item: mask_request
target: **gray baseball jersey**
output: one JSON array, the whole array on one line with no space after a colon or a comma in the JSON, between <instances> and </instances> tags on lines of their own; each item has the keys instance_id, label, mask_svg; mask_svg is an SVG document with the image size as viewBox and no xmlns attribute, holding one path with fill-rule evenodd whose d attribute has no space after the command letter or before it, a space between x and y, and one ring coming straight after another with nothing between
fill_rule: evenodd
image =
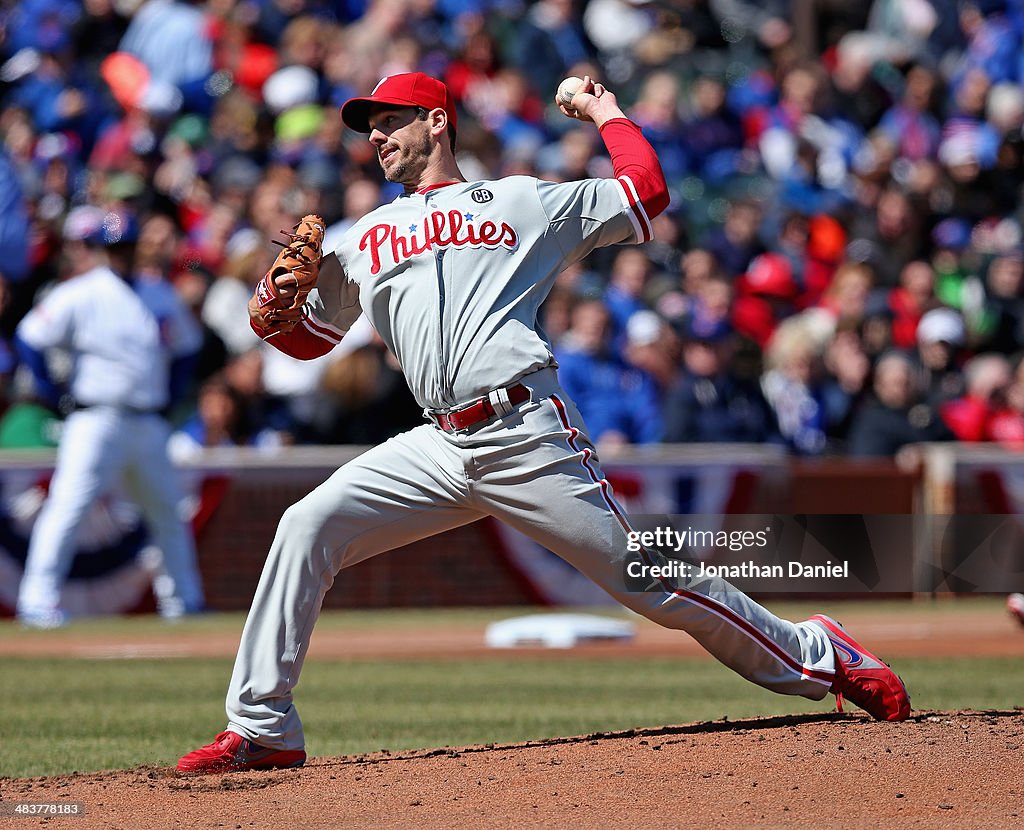
<instances>
[{"instance_id":1,"label":"gray baseball jersey","mask_svg":"<svg viewBox=\"0 0 1024 830\"><path fill-rule=\"evenodd\" d=\"M310 324L324 337L339 339L363 310L386 344L398 358L415 398L424 408L443 409L472 400L554 362L551 345L537 327L537 312L560 270L600 246L650 239L650 224L627 180L597 179L557 184L519 175L498 181L461 182L402 196L366 215L349 229L332 255L325 257L317 287L309 299Z\"/></svg>"},{"instance_id":2,"label":"gray baseball jersey","mask_svg":"<svg viewBox=\"0 0 1024 830\"><path fill-rule=\"evenodd\" d=\"M403 196L360 219L326 258L317 289L311 293L302 335L336 343L363 310L401 363L416 398L426 408L444 409L471 401L518 379L529 391L529 399L507 415L462 433L448 433L428 423L382 443L343 467L283 514L243 633L226 701L229 729L268 748L291 750L303 747L303 729L292 698L323 598L341 569L388 550L489 515L507 523L557 553L625 605L663 625L688 631L721 661L767 689L819 699L827 693L834 675L834 653L820 625L784 622L721 580L692 580L673 591L628 592L622 579L628 522L605 479L579 413L558 385L551 348L537 325L537 311L560 270L598 246L649 239L652 227L626 176L556 185L521 176L494 182L454 183Z\"/></svg>"}]
</instances>

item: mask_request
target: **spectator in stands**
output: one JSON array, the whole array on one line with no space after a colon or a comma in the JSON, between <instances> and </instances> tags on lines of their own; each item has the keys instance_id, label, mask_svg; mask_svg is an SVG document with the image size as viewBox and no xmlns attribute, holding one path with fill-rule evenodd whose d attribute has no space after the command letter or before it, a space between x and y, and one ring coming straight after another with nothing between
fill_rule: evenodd
<instances>
[{"instance_id":1,"label":"spectator in stands","mask_svg":"<svg viewBox=\"0 0 1024 830\"><path fill-rule=\"evenodd\" d=\"M680 100L682 93L679 81L675 74L667 71L660 71L651 73L645 80L638 101L628 112L629 117L643 129L645 136L655 149L667 180L674 181L682 177L690 167L685 144L688 138L680 116Z\"/></svg>"},{"instance_id":2,"label":"spectator in stands","mask_svg":"<svg viewBox=\"0 0 1024 830\"><path fill-rule=\"evenodd\" d=\"M375 445L412 428L422 422L422 411L417 405L395 359L388 351L380 337L373 333L368 343L330 361L321 377L321 391L312 420L313 440L317 443Z\"/></svg>"},{"instance_id":3,"label":"spectator in stands","mask_svg":"<svg viewBox=\"0 0 1024 830\"><path fill-rule=\"evenodd\" d=\"M713 273L701 282L694 293L686 316L690 326L698 331L714 331L724 326L728 327L734 295L734 288L731 282L718 273Z\"/></svg>"},{"instance_id":4,"label":"spectator in stands","mask_svg":"<svg viewBox=\"0 0 1024 830\"><path fill-rule=\"evenodd\" d=\"M547 135L543 127L544 107L539 97L531 91L524 74L514 67L505 67L496 72L485 94L481 94L477 115L480 124L510 152L528 154L544 144Z\"/></svg>"},{"instance_id":5,"label":"spectator in stands","mask_svg":"<svg viewBox=\"0 0 1024 830\"><path fill-rule=\"evenodd\" d=\"M223 378L236 394L241 404L240 422L238 428L239 433L247 437L253 446L263 449L270 449L294 444L298 430L289 412L278 399L268 394L264 382L264 366L261 348L255 348L229 360L224 369Z\"/></svg>"},{"instance_id":6,"label":"spectator in stands","mask_svg":"<svg viewBox=\"0 0 1024 830\"><path fill-rule=\"evenodd\" d=\"M546 178L556 181L566 181L587 177L594 168L598 154L596 147L596 139L592 131L581 128L572 128L562 134L558 142L544 147L536 160L536 168Z\"/></svg>"},{"instance_id":7,"label":"spectator in stands","mask_svg":"<svg viewBox=\"0 0 1024 830\"><path fill-rule=\"evenodd\" d=\"M0 415L6 410L12 399L11 388L18 362L13 343L6 335L0 332ZM6 279L2 270L0 270L0 320L4 316L11 298L11 293Z\"/></svg>"},{"instance_id":8,"label":"spectator in stands","mask_svg":"<svg viewBox=\"0 0 1024 830\"><path fill-rule=\"evenodd\" d=\"M993 162L993 181L1003 192L1001 203L1012 205L1018 202L1019 189L1024 181L1024 103L1024 90L1020 83L1003 82L994 85L989 92L986 104L986 123L982 126L983 134L982 141L988 145Z\"/></svg>"},{"instance_id":9,"label":"spectator in stands","mask_svg":"<svg viewBox=\"0 0 1024 830\"><path fill-rule=\"evenodd\" d=\"M935 274L930 264L921 260L911 262L904 267L900 275L900 285L888 292L887 304L893 316L892 331L892 344L898 348L909 349L915 346L917 326L923 315L929 310L937 306L938 302L934 295Z\"/></svg>"},{"instance_id":10,"label":"spectator in stands","mask_svg":"<svg viewBox=\"0 0 1024 830\"><path fill-rule=\"evenodd\" d=\"M278 45L280 63L284 66L303 66L317 71L322 67L326 49L326 40L331 33L331 28L325 25L325 21L307 13L301 13L289 22L282 31Z\"/></svg>"},{"instance_id":11,"label":"spectator in stands","mask_svg":"<svg viewBox=\"0 0 1024 830\"><path fill-rule=\"evenodd\" d=\"M762 215L761 207L755 202L746 200L740 200L730 204L722 226L712 232L706 246L727 275L736 277L747 271L752 260L765 249L758 236Z\"/></svg>"},{"instance_id":12,"label":"spectator in stands","mask_svg":"<svg viewBox=\"0 0 1024 830\"><path fill-rule=\"evenodd\" d=\"M127 280L159 325L164 341L178 343L179 353L170 364L170 393L169 412L176 408L190 405L195 393L196 380L203 380L209 372L220 367L208 367L200 365L204 337L202 327L183 297L169 280L167 270L145 256L139 257L138 244L138 223L130 214L111 213L106 214L105 223L121 234L119 242L107 246L111 269ZM163 221L163 217L152 217L147 222L147 228Z\"/></svg>"},{"instance_id":13,"label":"spectator in stands","mask_svg":"<svg viewBox=\"0 0 1024 830\"><path fill-rule=\"evenodd\" d=\"M626 363L651 377L657 386L659 398L674 384L678 371L680 347L674 332L664 320L654 311L642 310L635 313L627 323L624 353Z\"/></svg>"},{"instance_id":14,"label":"spectator in stands","mask_svg":"<svg viewBox=\"0 0 1024 830\"><path fill-rule=\"evenodd\" d=\"M973 71L980 70L994 83L1019 80L1020 66L1020 31L1015 31L1011 22L1005 14L1007 0L969 0L960 5L959 23L967 41L967 46L953 74L952 83L954 91L965 81L965 77Z\"/></svg>"},{"instance_id":15,"label":"spectator in stands","mask_svg":"<svg viewBox=\"0 0 1024 830\"><path fill-rule=\"evenodd\" d=\"M865 316L868 302L874 282L873 270L866 264L848 261L839 266L818 304L819 308L831 318L836 327L845 326L855 327L861 324Z\"/></svg>"},{"instance_id":16,"label":"spectator in stands","mask_svg":"<svg viewBox=\"0 0 1024 830\"><path fill-rule=\"evenodd\" d=\"M611 318L606 306L600 300L586 300L575 307L572 317L572 326L556 355L559 365L559 376L566 391L577 404L599 448L631 443L647 443L660 440L663 430L656 385L653 379L641 370L627 366L610 348Z\"/></svg>"},{"instance_id":17,"label":"spectator in stands","mask_svg":"<svg viewBox=\"0 0 1024 830\"><path fill-rule=\"evenodd\" d=\"M859 327L858 332L866 354L873 365L883 354L893 349L892 333L893 314L888 304L886 293L875 291L870 294L865 305L863 319Z\"/></svg>"},{"instance_id":18,"label":"spectator in stands","mask_svg":"<svg viewBox=\"0 0 1024 830\"><path fill-rule=\"evenodd\" d=\"M966 333L963 319L960 314L950 308L937 308L925 313L917 328L916 360L921 374L921 382L926 402L931 406L937 408L944 403L962 395L964 391L964 381L959 359L966 340Z\"/></svg>"},{"instance_id":19,"label":"spectator in stands","mask_svg":"<svg viewBox=\"0 0 1024 830\"><path fill-rule=\"evenodd\" d=\"M688 296L697 297L707 281L716 276L727 276L732 282L732 275L723 274L723 270L714 253L704 248L693 248L682 255L680 265L682 273L682 289Z\"/></svg>"},{"instance_id":20,"label":"spectator in stands","mask_svg":"<svg viewBox=\"0 0 1024 830\"><path fill-rule=\"evenodd\" d=\"M539 90L554 90L562 78L566 76L568 68L591 57L591 48L571 0L541 0L530 8L525 19L521 24L516 41L514 62L525 74L533 88Z\"/></svg>"},{"instance_id":21,"label":"spectator in stands","mask_svg":"<svg viewBox=\"0 0 1024 830\"><path fill-rule=\"evenodd\" d=\"M932 112L937 82L935 74L923 65L914 65L907 70L901 99L884 114L878 128L891 140L899 156L911 161L917 161L934 158L937 151L941 132L940 124Z\"/></svg>"},{"instance_id":22,"label":"spectator in stands","mask_svg":"<svg viewBox=\"0 0 1024 830\"><path fill-rule=\"evenodd\" d=\"M873 395L855 415L850 428L848 451L854 457L882 456L892 458L903 446L919 442L953 440L955 436L948 428L935 410L923 401L914 366L910 358L903 352L891 351L881 357L874 369Z\"/></svg>"},{"instance_id":23,"label":"spectator in stands","mask_svg":"<svg viewBox=\"0 0 1024 830\"><path fill-rule=\"evenodd\" d=\"M246 443L242 431L242 403L238 392L221 377L217 376L206 381L199 391L195 412L172 434L169 445L169 453L173 459L180 461L193 456L203 449L210 448L238 446Z\"/></svg>"},{"instance_id":24,"label":"spectator in stands","mask_svg":"<svg viewBox=\"0 0 1024 830\"><path fill-rule=\"evenodd\" d=\"M655 30L656 20L651 10L629 0L594 0L586 4L583 19L584 27L588 40L594 44L604 62L630 60L632 50Z\"/></svg>"},{"instance_id":25,"label":"spectator in stands","mask_svg":"<svg viewBox=\"0 0 1024 830\"><path fill-rule=\"evenodd\" d=\"M681 335L683 342L683 364L676 383L668 392L664 408L665 427L664 440L670 442L703 443L736 442L760 443L779 440L773 415L756 382L743 381L733 373L730 366L734 346L733 335L727 322L722 321L709 325L690 319L685 322Z\"/></svg>"},{"instance_id":26,"label":"spectator in stands","mask_svg":"<svg viewBox=\"0 0 1024 830\"><path fill-rule=\"evenodd\" d=\"M1019 176L1019 171L997 170L995 165L998 139L991 127L985 123L985 108L991 86L990 78L979 68L968 72L955 94L954 111L944 124L942 142L939 147L938 160L945 170L949 183L949 197L960 215L975 223L994 215L1005 215L1013 210L1018 201L1018 195L1011 185Z\"/></svg>"},{"instance_id":27,"label":"spectator in stands","mask_svg":"<svg viewBox=\"0 0 1024 830\"><path fill-rule=\"evenodd\" d=\"M235 357L259 346L259 338L247 323L247 299L252 296L255 281L261 278L273 262L274 252L258 232L250 228L245 228L234 233L227 243L225 251L225 262L218 277L214 279L205 295L201 310L201 319L223 342L228 352Z\"/></svg>"},{"instance_id":28,"label":"spectator in stands","mask_svg":"<svg viewBox=\"0 0 1024 830\"><path fill-rule=\"evenodd\" d=\"M339 237L360 218L382 204L382 193L380 184L376 181L365 176L358 176L345 183L342 215L338 222L328 228L331 235Z\"/></svg>"},{"instance_id":29,"label":"spectator in stands","mask_svg":"<svg viewBox=\"0 0 1024 830\"><path fill-rule=\"evenodd\" d=\"M969 272L969 266L963 261L971 243L971 225L965 220L958 217L950 217L939 222L931 231L932 251L930 261L936 276L935 295L942 303L952 308L961 309L971 305L978 290L977 280Z\"/></svg>"},{"instance_id":30,"label":"spectator in stands","mask_svg":"<svg viewBox=\"0 0 1024 830\"><path fill-rule=\"evenodd\" d=\"M8 340L20 319L32 305L35 286L29 277L31 268L30 225L29 209L15 169L6 151L0 146L0 296L4 297L0 311L0 342L4 343L3 352L9 354ZM13 366L4 371L13 372Z\"/></svg>"},{"instance_id":31,"label":"spectator in stands","mask_svg":"<svg viewBox=\"0 0 1024 830\"><path fill-rule=\"evenodd\" d=\"M24 108L35 130L41 133L64 133L87 152L95 140L97 131L110 108L102 95L103 85L99 78L80 76L69 62L61 59L60 47L43 49L35 53L31 68L15 80L13 87L7 93L8 103Z\"/></svg>"},{"instance_id":32,"label":"spectator in stands","mask_svg":"<svg viewBox=\"0 0 1024 830\"><path fill-rule=\"evenodd\" d=\"M945 402L939 410L943 420L959 440L972 442L992 440L991 425L994 417L1006 408L1006 395L1012 381L1012 370L1008 359L1003 355L988 353L971 358L964 366L965 395L956 399Z\"/></svg>"},{"instance_id":33,"label":"spectator in stands","mask_svg":"<svg viewBox=\"0 0 1024 830\"><path fill-rule=\"evenodd\" d=\"M697 78L693 84L690 97L691 112L684 120L680 133L689 159L690 170L711 182L724 181L741 167L740 155L744 142L741 120L726 106L726 87L719 79L705 75Z\"/></svg>"},{"instance_id":34,"label":"spectator in stands","mask_svg":"<svg viewBox=\"0 0 1024 830\"><path fill-rule=\"evenodd\" d=\"M570 330L573 309L579 300L579 295L571 285L556 283L543 304L540 311L542 327L556 351L561 347L563 340Z\"/></svg>"},{"instance_id":35,"label":"spectator in stands","mask_svg":"<svg viewBox=\"0 0 1024 830\"><path fill-rule=\"evenodd\" d=\"M985 280L984 309L985 330L981 344L983 349L1010 355L1019 351L1024 345L1024 260L1024 248L1018 247L997 256L989 263Z\"/></svg>"},{"instance_id":36,"label":"spectator in stands","mask_svg":"<svg viewBox=\"0 0 1024 830\"><path fill-rule=\"evenodd\" d=\"M825 411L826 436L829 447L845 452L846 441L854 415L863 402L867 392L867 383L870 372L870 361L856 329L844 322L828 344L824 357L825 374L822 380L820 395Z\"/></svg>"},{"instance_id":37,"label":"spectator in stands","mask_svg":"<svg viewBox=\"0 0 1024 830\"><path fill-rule=\"evenodd\" d=\"M779 102L767 111L758 138L758 146L766 170L779 184L779 197L787 208L800 210L809 213L834 212L846 203L849 171L855 151L862 138L860 129L842 115L832 111L825 92L824 74L818 65L803 63L789 69L782 79Z\"/></svg>"},{"instance_id":38,"label":"spectator in stands","mask_svg":"<svg viewBox=\"0 0 1024 830\"><path fill-rule=\"evenodd\" d=\"M652 269L651 264L643 249L639 247L625 247L617 252L612 262L608 287L604 296L604 302L610 312L612 347L619 351L624 345L627 325L630 318L636 313L648 308L644 298L647 285Z\"/></svg>"},{"instance_id":39,"label":"spectator in stands","mask_svg":"<svg viewBox=\"0 0 1024 830\"><path fill-rule=\"evenodd\" d=\"M493 36L482 28L468 34L458 56L448 66L444 80L458 103L468 107L472 111L478 115L492 105L486 100L491 97L493 80L499 68L498 47Z\"/></svg>"},{"instance_id":40,"label":"spectator in stands","mask_svg":"<svg viewBox=\"0 0 1024 830\"><path fill-rule=\"evenodd\" d=\"M832 52L834 65L830 71L828 95L836 111L843 113L861 128L869 128L878 123L893 100L892 79L876 72L877 60L877 49L870 43L870 37L858 32L849 32L841 37Z\"/></svg>"},{"instance_id":41,"label":"spectator in stands","mask_svg":"<svg viewBox=\"0 0 1024 830\"><path fill-rule=\"evenodd\" d=\"M772 253L780 255L787 260L791 278L795 286L797 295L794 299L799 306L803 306L803 295L805 287L804 270L809 233L809 218L800 210L790 210L782 218L777 234L777 239L772 246Z\"/></svg>"},{"instance_id":42,"label":"spectator in stands","mask_svg":"<svg viewBox=\"0 0 1024 830\"><path fill-rule=\"evenodd\" d=\"M662 279L672 283L676 283L681 275L681 258L683 251L689 249L688 238L683 217L680 212L671 206L653 219L652 223L654 235L653 240L645 245L645 253Z\"/></svg>"},{"instance_id":43,"label":"spectator in stands","mask_svg":"<svg viewBox=\"0 0 1024 830\"><path fill-rule=\"evenodd\" d=\"M804 247L799 280L801 288L800 307L805 308L817 304L834 279L836 273L845 257L847 234L841 223L836 219L826 214L819 214L811 217L808 222L806 243Z\"/></svg>"},{"instance_id":44,"label":"spectator in stands","mask_svg":"<svg viewBox=\"0 0 1024 830\"><path fill-rule=\"evenodd\" d=\"M909 262L921 256L923 248L920 217L924 211L916 210L907 193L897 186L890 184L883 189L875 208L861 211L856 218L851 229L851 238L869 246L876 254L872 261L879 287L894 287L898 284L900 273Z\"/></svg>"},{"instance_id":45,"label":"spectator in stands","mask_svg":"<svg viewBox=\"0 0 1024 830\"><path fill-rule=\"evenodd\" d=\"M765 253L752 260L748 273L737 281L737 295L732 312L732 323L737 332L753 341L761 348L765 348L780 322L795 312L798 288L793 279L791 266L787 258L778 253Z\"/></svg>"},{"instance_id":46,"label":"spectator in stands","mask_svg":"<svg viewBox=\"0 0 1024 830\"><path fill-rule=\"evenodd\" d=\"M782 436L796 453L803 455L820 455L826 450L828 427L828 410L824 401L822 360L826 344L827 332L817 332L806 317L796 316L782 322L772 336L765 353L767 370L761 381L762 391L773 411Z\"/></svg>"}]
</instances>

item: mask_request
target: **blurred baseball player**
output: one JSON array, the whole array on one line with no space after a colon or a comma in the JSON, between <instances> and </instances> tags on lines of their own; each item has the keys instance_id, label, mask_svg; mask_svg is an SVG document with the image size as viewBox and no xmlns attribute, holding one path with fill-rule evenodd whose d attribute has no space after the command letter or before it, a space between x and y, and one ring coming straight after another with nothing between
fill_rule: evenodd
<instances>
[{"instance_id":1,"label":"blurred baseball player","mask_svg":"<svg viewBox=\"0 0 1024 830\"><path fill-rule=\"evenodd\" d=\"M170 428L161 414L169 399L172 358L189 357L200 347L201 332L167 321L163 326L131 287L108 266L106 247L121 241L121 217L87 205L72 210L65 221L63 258L69 274L21 320L16 332L17 352L34 374L38 395L56 406L65 391L50 376L45 351L56 348L69 350L73 361L69 386L74 408L65 420L49 495L34 526L17 601L16 615L26 626L55 628L68 618L60 603L60 589L73 560L77 533L91 506L121 477L129 495L139 503L155 543L162 553L162 571L154 581L160 614L171 619L200 609L204 603L192 534L177 513L181 494L166 451Z\"/></svg>"},{"instance_id":2,"label":"blurred baseball player","mask_svg":"<svg viewBox=\"0 0 1024 830\"><path fill-rule=\"evenodd\" d=\"M294 766L305 762L303 729L292 698L323 598L340 569L407 543L490 515L507 522L570 562L626 606L663 625L687 631L715 656L743 676L773 691L821 700L831 689L883 720L906 719L910 701L898 677L826 616L798 623L783 621L719 579L636 593L626 592L622 573L628 523L601 471L583 420L558 383L550 344L537 324L537 311L560 271L599 246L649 241L652 218L669 204L666 185L655 153L606 88L587 79L563 114L596 124L611 155L615 177L555 184L520 175L495 181L466 182L454 159L456 109L445 84L418 72L385 77L369 97L352 99L341 110L346 125L369 135L387 180L404 185L404 195L362 217L322 260L317 287L309 294L298 319L280 316L294 293L294 279L268 274L249 306L253 328L277 348L300 359L329 352L363 311L396 356L430 423L388 440L347 464L283 514L246 622L227 697L228 726L212 743L180 758L178 770L198 772Z\"/></svg>"}]
</instances>

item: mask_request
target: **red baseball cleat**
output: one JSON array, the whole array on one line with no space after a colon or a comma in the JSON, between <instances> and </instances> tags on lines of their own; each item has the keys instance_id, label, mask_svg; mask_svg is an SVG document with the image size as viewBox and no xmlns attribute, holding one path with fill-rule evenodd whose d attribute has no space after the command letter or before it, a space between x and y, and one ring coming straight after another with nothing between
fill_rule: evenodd
<instances>
[{"instance_id":1,"label":"red baseball cleat","mask_svg":"<svg viewBox=\"0 0 1024 830\"><path fill-rule=\"evenodd\" d=\"M808 620L825 628L836 654L836 673L831 690L836 695L838 708L841 712L844 697L879 720L892 721L902 721L909 717L911 709L909 696L901 679L885 663L865 649L845 631L840 623L825 615L815 615Z\"/></svg>"},{"instance_id":2,"label":"red baseball cleat","mask_svg":"<svg viewBox=\"0 0 1024 830\"><path fill-rule=\"evenodd\" d=\"M214 742L187 754L178 761L177 769L182 772L209 773L250 770L298 767L303 765L306 759L305 750L278 750L262 746L234 732L224 731L216 736Z\"/></svg>"},{"instance_id":3,"label":"red baseball cleat","mask_svg":"<svg viewBox=\"0 0 1024 830\"><path fill-rule=\"evenodd\" d=\"M1007 610L1016 620L1020 624L1024 627L1024 594L1018 593L1012 593L1007 598Z\"/></svg>"}]
</instances>

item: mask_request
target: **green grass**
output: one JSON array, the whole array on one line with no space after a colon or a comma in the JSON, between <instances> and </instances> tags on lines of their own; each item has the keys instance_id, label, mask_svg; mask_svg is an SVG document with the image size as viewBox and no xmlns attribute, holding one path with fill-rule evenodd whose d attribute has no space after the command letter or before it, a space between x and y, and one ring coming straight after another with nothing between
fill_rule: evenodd
<instances>
[{"instance_id":1,"label":"green grass","mask_svg":"<svg viewBox=\"0 0 1024 830\"><path fill-rule=\"evenodd\" d=\"M832 697L820 703L767 693L708 659L595 657L578 650L564 657L491 654L484 658L435 660L358 659L350 661L315 659L307 663L295 698L306 725L309 753L321 756L379 750L510 741L711 719L831 710ZM232 659L98 659L0 656L0 697L6 704L0 723L0 776L19 777L173 763L180 754L209 741L224 724L223 702ZM1010 708L1021 703L1018 690L1024 686L1024 662L1017 659L921 659L896 661L919 709ZM50 650L66 638L94 647L130 639L146 646L219 635L237 639L245 616L238 614L205 615L170 627L156 618L109 618L77 622L65 632L26 632L12 623L0 623L0 654L5 643L36 641ZM315 636L387 630L411 638L441 627L476 626L531 610L515 609L398 610L325 613ZM856 602L828 604L840 619L861 614L894 621L965 614L1003 615L1001 597L943 602ZM819 603L771 603L772 610L789 619L802 619L821 607Z\"/></svg>"},{"instance_id":2,"label":"green grass","mask_svg":"<svg viewBox=\"0 0 1024 830\"><path fill-rule=\"evenodd\" d=\"M295 695L305 722L310 754L322 756L378 750L510 741L697 720L831 710L831 698L819 703L774 695L749 684L716 663L700 659L615 659L576 657L564 660L544 658L408 661L310 661ZM171 765L181 753L209 740L224 724L223 699L232 661L227 659L95 660L60 658L4 658L0 674L0 698L7 704L0 725L0 776L20 777L145 765ZM980 659L902 659L897 666L913 693L916 709L1010 708L1021 703L1019 689L1024 687L1024 660Z\"/></svg>"}]
</instances>

